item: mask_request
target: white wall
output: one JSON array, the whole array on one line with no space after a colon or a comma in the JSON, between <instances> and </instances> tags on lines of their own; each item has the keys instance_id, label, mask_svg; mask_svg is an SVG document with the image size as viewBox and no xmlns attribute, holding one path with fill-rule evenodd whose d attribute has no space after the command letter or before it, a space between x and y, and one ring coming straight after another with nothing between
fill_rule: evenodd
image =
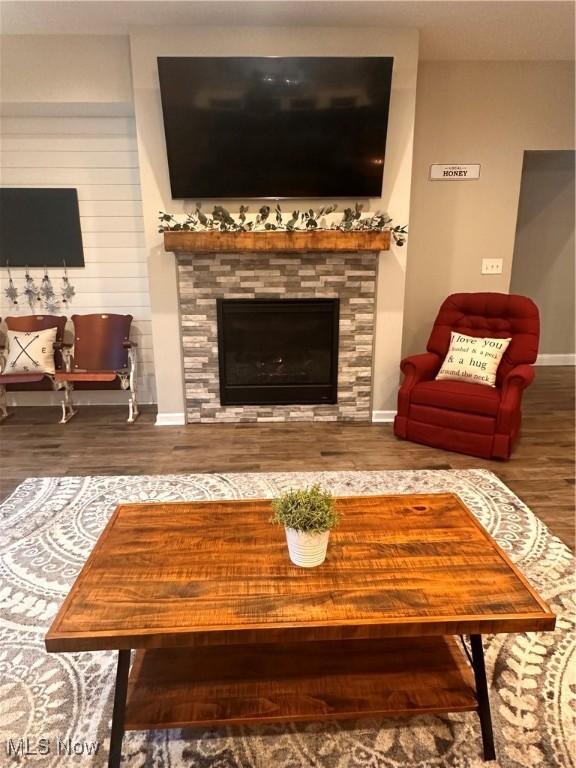
<instances>
[{"instance_id":1,"label":"white wall","mask_svg":"<svg viewBox=\"0 0 576 768\"><path fill-rule=\"evenodd\" d=\"M419 66L410 229L410 254L407 277L403 353L410 354L423 351L435 316L442 301L449 293L461 291L509 291L524 150L574 149L574 68L571 62L452 62L421 62ZM481 178L477 181L428 181L430 163L481 163ZM482 257L503 258L503 273L499 275L481 275Z\"/></svg>"},{"instance_id":2,"label":"white wall","mask_svg":"<svg viewBox=\"0 0 576 768\"><path fill-rule=\"evenodd\" d=\"M68 308L61 308L60 314L70 315L103 311L134 315L132 338L138 343L140 401L153 403L155 395L147 255L144 244L143 221L135 125L133 117L106 116L112 103L118 106L112 112L132 110L125 84L131 82L127 42L121 40L111 45L106 41L72 39L67 50L68 37L39 39L22 36L19 46L1 39L3 68L2 95L16 96L16 80L21 77L20 105L14 109L14 101L3 101L4 114L0 120L0 185L5 186L46 187L65 186L78 188L85 268L69 269L69 276L77 294ZM8 271L0 268L0 316L30 314L30 309L21 297L17 308L3 296ZM77 400L81 402L125 402L126 396L118 392L78 392ZM12 402L32 404L54 401L60 396L47 397L46 393L13 393ZM17 68L24 62L37 62L28 80ZM54 285L59 287L62 270L49 269ZM88 69L77 66L82 49L87 51ZM22 269L12 269L17 286L22 289ZM101 81L97 77L96 51L100 51ZM55 64L53 59L70 63L70 71ZM39 51L51 62L42 70ZM39 282L42 270L31 270ZM115 67L110 71L109 57ZM87 89L82 86L88 76Z\"/></svg>"},{"instance_id":3,"label":"white wall","mask_svg":"<svg viewBox=\"0 0 576 768\"><path fill-rule=\"evenodd\" d=\"M0 93L4 118L0 127L2 185L79 185L87 267L73 276L79 294L69 313L103 308L135 314L150 399L153 395L152 336L155 340L160 413L184 413L175 259L164 252L157 228L157 210L182 211L195 201L171 201L156 68L157 55L394 55L395 68L382 199L370 201L370 208L382 207L404 224L411 213L408 249L395 249L381 256L378 295L374 409L394 409L403 322L405 354L422 350L440 301L452 290L509 290L524 150L574 149L574 74L571 62L421 62L418 71L414 173L411 177L418 42L415 30L242 27L133 29L130 39L107 36L0 36ZM483 174L478 182L428 182L430 162L481 162ZM504 258L502 276L481 276L480 266L483 255ZM138 129L137 145L133 119L131 64ZM151 307L146 286L149 269L151 280ZM138 179L142 179L143 200L141 204ZM10 308L0 304L2 316Z\"/></svg>"},{"instance_id":4,"label":"white wall","mask_svg":"<svg viewBox=\"0 0 576 768\"><path fill-rule=\"evenodd\" d=\"M2 110L4 114L63 115L133 115L131 80L127 37L90 35L2 35L0 39L0 77Z\"/></svg>"},{"instance_id":5,"label":"white wall","mask_svg":"<svg viewBox=\"0 0 576 768\"><path fill-rule=\"evenodd\" d=\"M161 55L289 55L394 56L393 85L382 198L370 201L369 208L384 208L399 222L408 224L418 45L418 36L415 30L360 28L341 29L325 27L307 28L256 27L232 28L190 28L134 29L130 33L134 97L142 184L146 241L149 255L154 347L156 351L156 376L160 419L184 416L184 398L175 259L173 255L163 251L162 238L157 231L157 214L160 209L175 212L189 210L194 201L171 201L156 60ZM391 250L380 257L378 289L373 408L378 412L395 408L402 330L407 248ZM228 203L233 211L239 201Z\"/></svg>"}]
</instances>

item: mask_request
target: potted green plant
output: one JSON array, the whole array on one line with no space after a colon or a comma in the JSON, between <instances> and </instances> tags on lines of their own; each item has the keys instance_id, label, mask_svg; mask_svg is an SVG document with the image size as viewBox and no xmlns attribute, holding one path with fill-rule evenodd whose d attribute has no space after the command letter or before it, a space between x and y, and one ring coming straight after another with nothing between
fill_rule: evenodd
<instances>
[{"instance_id":1,"label":"potted green plant","mask_svg":"<svg viewBox=\"0 0 576 768\"><path fill-rule=\"evenodd\" d=\"M290 559L294 564L303 567L314 567L324 563L330 531L339 524L339 514L336 509L334 499L330 493L322 489L317 483L308 488L290 490L272 501L273 515L269 521L285 527L286 536Z\"/></svg>"}]
</instances>

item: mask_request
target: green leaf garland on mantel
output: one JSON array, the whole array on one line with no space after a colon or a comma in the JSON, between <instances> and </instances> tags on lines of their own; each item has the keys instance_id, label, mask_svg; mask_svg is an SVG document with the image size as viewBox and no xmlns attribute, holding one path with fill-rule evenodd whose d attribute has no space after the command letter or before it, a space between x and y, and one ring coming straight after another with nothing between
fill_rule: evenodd
<instances>
[{"instance_id":1,"label":"green leaf garland on mantel","mask_svg":"<svg viewBox=\"0 0 576 768\"><path fill-rule=\"evenodd\" d=\"M328 224L325 218L336 212L337 204L331 204L317 209L293 210L289 219L284 222L284 215L279 203L273 209L268 205L262 205L255 216L249 219L247 215L250 206L244 204L240 205L238 213L232 213L223 206L215 205L211 213L204 213L199 202L193 213L184 214L180 217L161 211L159 213L159 232L174 231L213 231L228 232L281 231L337 230L346 231L376 231L389 230L396 245L400 247L405 244L407 236L407 225L392 225L393 220L388 214L379 211L363 213L363 205L358 203L343 210L341 218Z\"/></svg>"}]
</instances>

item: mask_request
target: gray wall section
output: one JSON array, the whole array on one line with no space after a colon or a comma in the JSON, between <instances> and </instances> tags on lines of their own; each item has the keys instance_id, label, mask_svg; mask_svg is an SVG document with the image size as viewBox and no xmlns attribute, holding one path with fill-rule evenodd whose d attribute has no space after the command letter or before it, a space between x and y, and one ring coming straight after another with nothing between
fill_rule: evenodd
<instances>
[{"instance_id":1,"label":"gray wall section","mask_svg":"<svg viewBox=\"0 0 576 768\"><path fill-rule=\"evenodd\" d=\"M510 292L529 296L538 304L541 314L541 331L540 354L566 354L575 352L575 188L575 151L526 151L524 158Z\"/></svg>"}]
</instances>

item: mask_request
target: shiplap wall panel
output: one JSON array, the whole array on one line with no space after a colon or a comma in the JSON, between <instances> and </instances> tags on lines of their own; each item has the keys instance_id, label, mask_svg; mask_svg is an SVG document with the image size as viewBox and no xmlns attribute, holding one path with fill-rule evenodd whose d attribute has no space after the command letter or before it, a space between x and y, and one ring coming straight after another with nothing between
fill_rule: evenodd
<instances>
[{"instance_id":1,"label":"shiplap wall panel","mask_svg":"<svg viewBox=\"0 0 576 768\"><path fill-rule=\"evenodd\" d=\"M95 261L99 263L109 262L114 263L145 262L145 252L144 248L128 247L114 247L108 248L88 247L84 243L84 249L85 261Z\"/></svg>"},{"instance_id":2,"label":"shiplap wall panel","mask_svg":"<svg viewBox=\"0 0 576 768\"><path fill-rule=\"evenodd\" d=\"M104 248L107 247L111 248L124 247L144 248L145 245L144 232L83 232L83 240L84 246L89 248L96 247Z\"/></svg>"},{"instance_id":3,"label":"shiplap wall panel","mask_svg":"<svg viewBox=\"0 0 576 768\"><path fill-rule=\"evenodd\" d=\"M64 186L75 186L85 184L93 185L104 184L139 185L139 174L138 169L129 167L121 168L111 168L107 167L97 168L70 168L54 166L49 168L2 168L2 182L3 186L21 185L32 186L36 185L43 186L59 185Z\"/></svg>"},{"instance_id":4,"label":"shiplap wall panel","mask_svg":"<svg viewBox=\"0 0 576 768\"><path fill-rule=\"evenodd\" d=\"M80 204L84 201L99 201L103 202L126 201L135 201L141 203L141 194L139 184L128 185L120 184L98 184L94 185L86 184L75 184ZM45 183L35 183L34 187L68 187L68 184L52 181ZM29 184L18 182L12 182L10 186L17 187L23 187L30 186Z\"/></svg>"},{"instance_id":5,"label":"shiplap wall panel","mask_svg":"<svg viewBox=\"0 0 576 768\"><path fill-rule=\"evenodd\" d=\"M132 216L82 216L82 222L83 232L90 233L135 232L143 232L143 218L139 216Z\"/></svg>"},{"instance_id":6,"label":"shiplap wall panel","mask_svg":"<svg viewBox=\"0 0 576 768\"><path fill-rule=\"evenodd\" d=\"M83 269L79 268L69 269L69 274L76 284L76 275L80 278L136 278L147 278L148 272L147 266L145 262L137 261L119 261L116 259L112 261L98 261L88 260L85 253L86 265ZM105 253L104 250L99 253Z\"/></svg>"},{"instance_id":7,"label":"shiplap wall panel","mask_svg":"<svg viewBox=\"0 0 576 768\"><path fill-rule=\"evenodd\" d=\"M112 292L107 293L94 281L94 288L98 287L98 291L78 291L66 312L61 308L60 313L69 316L74 312L79 313L85 311L91 313L99 312L129 313L135 316L134 308L141 309L140 313L149 318L149 305L147 297L137 292L130 293ZM21 296L18 306L18 314L29 314L27 302ZM13 314L12 308L7 300L2 298L2 318L9 312ZM43 314L47 312L40 302L36 314ZM60 280L54 279L53 282L56 289ZM37 277L35 282L40 283ZM32 275L37 274L31 270ZM55 268L52 273L57 273ZM74 280L70 281L75 285Z\"/></svg>"},{"instance_id":8,"label":"shiplap wall panel","mask_svg":"<svg viewBox=\"0 0 576 768\"><path fill-rule=\"evenodd\" d=\"M40 139L44 136L57 135L66 135L75 134L80 137L93 135L97 137L102 137L108 135L119 135L135 138L135 126L133 117L43 117L36 116L32 117L2 117L2 135L11 135L22 136L31 135Z\"/></svg>"},{"instance_id":9,"label":"shiplap wall panel","mask_svg":"<svg viewBox=\"0 0 576 768\"><path fill-rule=\"evenodd\" d=\"M132 118L72 117L5 117L0 122L0 181L3 186L77 187L86 267L69 269L69 277L77 293L70 306L59 311L68 316L102 311L134 315L132 338L138 343L139 386L141 402L155 402L154 370L147 258L144 240L137 148L134 122ZM79 402L97 402L126 401L120 393L82 392L77 395ZM28 314L30 309L21 296L17 306L11 305L2 292L0 299L0 316ZM45 394L27 393L13 397L16 402L57 402L58 396L46 398ZM61 284L62 270L50 269L53 286L58 290ZM30 271L37 284L42 280L43 270L35 269ZM22 289L21 270L12 270L18 286ZM7 271L0 270L4 288ZM66 334L71 338L72 327L69 323ZM37 312L46 311L39 305Z\"/></svg>"},{"instance_id":10,"label":"shiplap wall panel","mask_svg":"<svg viewBox=\"0 0 576 768\"><path fill-rule=\"evenodd\" d=\"M87 140L85 136L68 135L64 137L51 135L40 137L36 136L4 135L2 142L2 151L6 152L13 151L38 152L72 152L85 151L87 146ZM137 142L134 136L109 136L90 136L89 145L91 152L109 152L126 151L137 152Z\"/></svg>"},{"instance_id":11,"label":"shiplap wall panel","mask_svg":"<svg viewBox=\"0 0 576 768\"><path fill-rule=\"evenodd\" d=\"M75 287L78 296L87 296L92 292L95 298L103 294L107 297L113 297L117 295L126 296L144 296L147 304L148 277L133 277L125 276L121 277L97 276L91 276L87 275L79 269L76 269L73 277L71 270L69 273ZM138 298L138 304L140 307L142 299ZM95 294L94 288L97 284L98 290Z\"/></svg>"},{"instance_id":12,"label":"shiplap wall panel","mask_svg":"<svg viewBox=\"0 0 576 768\"><path fill-rule=\"evenodd\" d=\"M97 200L79 200L80 216L85 219L88 217L130 217L137 218L141 221L141 202L138 200Z\"/></svg>"},{"instance_id":13,"label":"shiplap wall panel","mask_svg":"<svg viewBox=\"0 0 576 768\"><path fill-rule=\"evenodd\" d=\"M3 145L3 150L0 154L0 165L4 168L63 168L86 169L90 168L103 169L127 169L138 168L138 157L135 151L32 151L28 150L18 151L6 151Z\"/></svg>"}]
</instances>

